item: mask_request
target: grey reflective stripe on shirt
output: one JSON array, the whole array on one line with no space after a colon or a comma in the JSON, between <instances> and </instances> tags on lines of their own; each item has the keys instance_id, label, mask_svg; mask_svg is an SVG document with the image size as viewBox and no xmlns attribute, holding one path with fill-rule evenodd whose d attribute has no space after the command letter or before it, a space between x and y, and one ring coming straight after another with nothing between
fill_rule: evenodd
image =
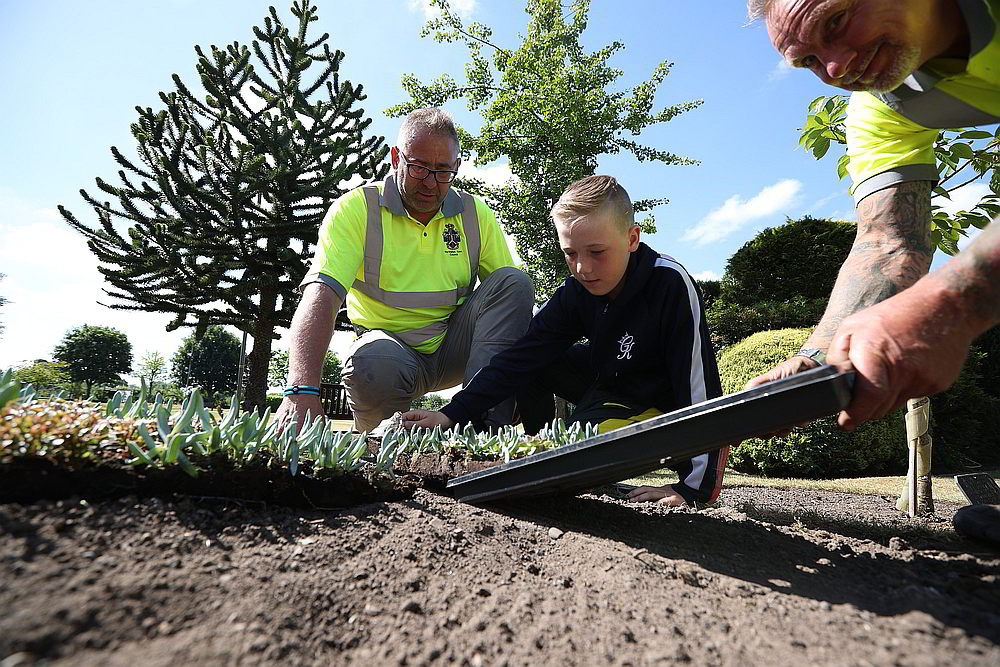
<instances>
[{"instance_id":1,"label":"grey reflective stripe on shirt","mask_svg":"<svg viewBox=\"0 0 1000 667\"><path fill-rule=\"evenodd\" d=\"M853 195L856 204L869 195L880 190L905 182L924 181L938 182L939 176L936 166L929 164L915 164L898 166L874 175L864 180L854 188Z\"/></svg>"},{"instance_id":2,"label":"grey reflective stripe on shirt","mask_svg":"<svg viewBox=\"0 0 1000 667\"><path fill-rule=\"evenodd\" d=\"M470 292L477 282L481 243L480 230L477 211L474 199L470 194L463 192L462 197L464 206L462 214L463 226L466 239L466 248L469 259L470 269Z\"/></svg>"},{"instance_id":3,"label":"grey reflective stripe on shirt","mask_svg":"<svg viewBox=\"0 0 1000 667\"><path fill-rule=\"evenodd\" d=\"M977 108L936 87L922 91L907 87L901 86L890 93L872 93L902 116L924 127L932 129L941 129L990 124L1000 121L1000 117Z\"/></svg>"},{"instance_id":4,"label":"grey reflective stripe on shirt","mask_svg":"<svg viewBox=\"0 0 1000 667\"><path fill-rule=\"evenodd\" d=\"M355 280L352 288L388 306L402 308L422 308L454 306L473 293L477 276L481 243L477 212L474 199L466 193L462 193L463 204L462 223L466 238L466 248L470 263L470 285L450 290L415 292L405 292L385 290L379 286L384 243L384 235L378 189L374 186L365 186L363 190L368 208L363 268L364 280ZM448 324L442 320L418 329L393 333L408 345L416 345L445 332Z\"/></svg>"}]
</instances>

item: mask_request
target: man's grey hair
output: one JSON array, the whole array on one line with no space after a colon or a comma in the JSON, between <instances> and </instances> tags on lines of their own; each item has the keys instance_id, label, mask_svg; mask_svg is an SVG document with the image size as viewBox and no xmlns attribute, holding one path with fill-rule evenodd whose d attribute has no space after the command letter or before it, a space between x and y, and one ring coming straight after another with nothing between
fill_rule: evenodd
<instances>
[{"instance_id":1,"label":"man's grey hair","mask_svg":"<svg viewBox=\"0 0 1000 667\"><path fill-rule=\"evenodd\" d=\"M758 20L762 19L766 20L768 14L773 4L774 0L747 0L747 9L749 22L752 23Z\"/></svg>"},{"instance_id":2,"label":"man's grey hair","mask_svg":"<svg viewBox=\"0 0 1000 667\"><path fill-rule=\"evenodd\" d=\"M460 146L459 139L453 117L450 113L438 108L429 107L414 110L407 115L399 129L396 146L406 150L412 140L419 135L425 135L451 138L455 142L456 146Z\"/></svg>"}]
</instances>

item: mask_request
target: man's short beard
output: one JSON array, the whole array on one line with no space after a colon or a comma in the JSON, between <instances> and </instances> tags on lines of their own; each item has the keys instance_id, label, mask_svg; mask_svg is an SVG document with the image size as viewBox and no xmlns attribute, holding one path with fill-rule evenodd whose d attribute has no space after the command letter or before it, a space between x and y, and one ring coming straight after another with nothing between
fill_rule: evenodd
<instances>
[{"instance_id":1,"label":"man's short beard","mask_svg":"<svg viewBox=\"0 0 1000 667\"><path fill-rule=\"evenodd\" d=\"M921 51L917 46L894 45L885 45L896 50L895 56L891 61L887 70L879 74L873 82L864 88L870 92L890 92L898 87L923 64L921 60Z\"/></svg>"}]
</instances>

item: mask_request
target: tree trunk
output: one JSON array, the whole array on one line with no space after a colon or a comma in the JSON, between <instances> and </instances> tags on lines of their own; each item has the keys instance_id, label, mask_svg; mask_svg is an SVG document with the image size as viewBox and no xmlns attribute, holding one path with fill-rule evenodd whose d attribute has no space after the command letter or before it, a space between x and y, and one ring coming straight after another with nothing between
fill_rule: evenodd
<instances>
[{"instance_id":1,"label":"tree trunk","mask_svg":"<svg viewBox=\"0 0 1000 667\"><path fill-rule=\"evenodd\" d=\"M266 404L267 376L272 346L272 336L276 325L274 319L277 301L277 291L271 291L261 292L260 299L260 316L253 324L250 334L253 339L253 348L247 360L246 369L247 376L246 393L243 404L244 409L249 411L259 407L263 409Z\"/></svg>"}]
</instances>

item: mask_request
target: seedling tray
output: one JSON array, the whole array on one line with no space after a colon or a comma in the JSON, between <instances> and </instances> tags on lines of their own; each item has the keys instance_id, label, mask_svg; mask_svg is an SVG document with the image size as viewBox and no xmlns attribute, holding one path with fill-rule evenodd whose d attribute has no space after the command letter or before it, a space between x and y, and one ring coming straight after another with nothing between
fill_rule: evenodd
<instances>
[{"instance_id":1,"label":"seedling tray","mask_svg":"<svg viewBox=\"0 0 1000 667\"><path fill-rule=\"evenodd\" d=\"M652 472L675 460L688 458L838 412L850 402L855 372L840 372L835 366L822 366L785 379L704 402L581 441L450 480L446 486L460 502L475 503L508 498L555 494L575 494L595 487Z\"/></svg>"}]
</instances>

